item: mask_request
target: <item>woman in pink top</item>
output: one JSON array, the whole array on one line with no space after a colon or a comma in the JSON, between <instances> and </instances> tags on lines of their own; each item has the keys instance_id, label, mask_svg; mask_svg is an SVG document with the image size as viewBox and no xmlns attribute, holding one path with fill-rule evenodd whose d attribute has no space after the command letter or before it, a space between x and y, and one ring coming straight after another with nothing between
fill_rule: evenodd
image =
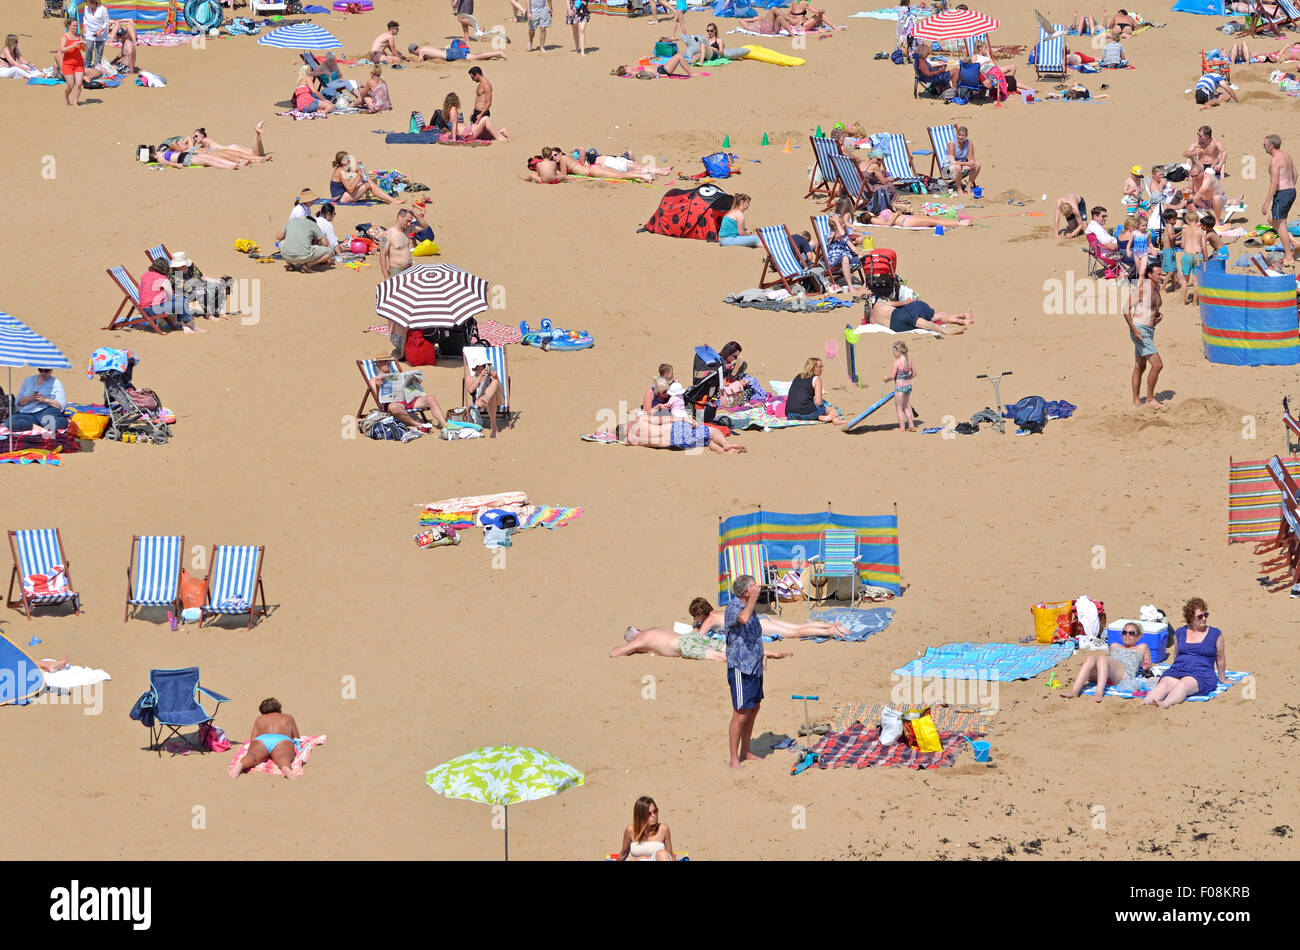
<instances>
[{"instance_id":1,"label":"woman in pink top","mask_svg":"<svg viewBox=\"0 0 1300 950\"><path fill-rule=\"evenodd\" d=\"M153 262L141 278L139 288L140 305L144 313L149 316L167 316L182 324L183 333L205 333L208 331L193 326L193 316L189 314L185 298L183 293L176 293L172 285L170 263L165 258Z\"/></svg>"}]
</instances>

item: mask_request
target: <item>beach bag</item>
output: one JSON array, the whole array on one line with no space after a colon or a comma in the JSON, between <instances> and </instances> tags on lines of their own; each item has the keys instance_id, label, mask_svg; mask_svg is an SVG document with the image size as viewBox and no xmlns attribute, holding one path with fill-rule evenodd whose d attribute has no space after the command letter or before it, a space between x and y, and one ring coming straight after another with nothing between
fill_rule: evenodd
<instances>
[{"instance_id":1,"label":"beach bag","mask_svg":"<svg viewBox=\"0 0 1300 950\"><path fill-rule=\"evenodd\" d=\"M437 351L434 345L423 333L416 331L408 332L404 350L404 361L413 366L436 365L437 359Z\"/></svg>"},{"instance_id":2,"label":"beach bag","mask_svg":"<svg viewBox=\"0 0 1300 950\"><path fill-rule=\"evenodd\" d=\"M1022 399L1012 407L1012 418L1016 425L1031 432L1041 433L1047 421L1047 414L1046 401L1040 396L1030 396Z\"/></svg>"},{"instance_id":3,"label":"beach bag","mask_svg":"<svg viewBox=\"0 0 1300 950\"><path fill-rule=\"evenodd\" d=\"M200 746L206 748L211 752L222 752L231 750L231 744L224 730L209 723L205 723L199 726L198 735Z\"/></svg>"},{"instance_id":4,"label":"beach bag","mask_svg":"<svg viewBox=\"0 0 1300 950\"><path fill-rule=\"evenodd\" d=\"M75 437L89 440L102 439L109 422L109 417L101 415L79 412L74 412L70 424L70 429Z\"/></svg>"},{"instance_id":5,"label":"beach bag","mask_svg":"<svg viewBox=\"0 0 1300 950\"><path fill-rule=\"evenodd\" d=\"M1058 629L1063 628L1068 634L1073 610L1073 601L1065 602L1041 602L1031 607L1037 644L1050 644L1055 642Z\"/></svg>"},{"instance_id":6,"label":"beach bag","mask_svg":"<svg viewBox=\"0 0 1300 950\"><path fill-rule=\"evenodd\" d=\"M155 703L153 691L150 689L142 694L135 703L129 713L129 717L140 722L148 728L152 728L155 721Z\"/></svg>"},{"instance_id":7,"label":"beach bag","mask_svg":"<svg viewBox=\"0 0 1300 950\"><path fill-rule=\"evenodd\" d=\"M718 152L701 158L707 174L712 177L724 179L729 177L731 172L731 165L726 153Z\"/></svg>"},{"instance_id":8,"label":"beach bag","mask_svg":"<svg viewBox=\"0 0 1300 950\"><path fill-rule=\"evenodd\" d=\"M417 133L421 131L425 125L423 115L419 110L415 110L410 113L410 117L408 129L408 133Z\"/></svg>"},{"instance_id":9,"label":"beach bag","mask_svg":"<svg viewBox=\"0 0 1300 950\"><path fill-rule=\"evenodd\" d=\"M1189 170L1181 165L1175 164L1166 166L1166 179L1170 182L1179 182L1187 180L1189 176Z\"/></svg>"},{"instance_id":10,"label":"beach bag","mask_svg":"<svg viewBox=\"0 0 1300 950\"><path fill-rule=\"evenodd\" d=\"M931 716L929 707L909 709L903 717L903 736L906 744L920 752L931 753L942 753L942 745L938 731Z\"/></svg>"},{"instance_id":11,"label":"beach bag","mask_svg":"<svg viewBox=\"0 0 1300 950\"><path fill-rule=\"evenodd\" d=\"M195 577L182 568L178 592L181 600L182 608L201 608L205 605L207 598L207 579Z\"/></svg>"},{"instance_id":12,"label":"beach bag","mask_svg":"<svg viewBox=\"0 0 1300 950\"><path fill-rule=\"evenodd\" d=\"M901 50L897 49L893 51L890 57L891 61L896 65L903 65L906 60L904 53Z\"/></svg>"},{"instance_id":13,"label":"beach bag","mask_svg":"<svg viewBox=\"0 0 1300 950\"><path fill-rule=\"evenodd\" d=\"M128 394L136 408L146 412L157 412L161 407L161 401L155 392L149 389L129 389Z\"/></svg>"},{"instance_id":14,"label":"beach bag","mask_svg":"<svg viewBox=\"0 0 1300 950\"><path fill-rule=\"evenodd\" d=\"M679 51L675 42L661 41L655 43L654 52L654 57L672 58Z\"/></svg>"}]
</instances>

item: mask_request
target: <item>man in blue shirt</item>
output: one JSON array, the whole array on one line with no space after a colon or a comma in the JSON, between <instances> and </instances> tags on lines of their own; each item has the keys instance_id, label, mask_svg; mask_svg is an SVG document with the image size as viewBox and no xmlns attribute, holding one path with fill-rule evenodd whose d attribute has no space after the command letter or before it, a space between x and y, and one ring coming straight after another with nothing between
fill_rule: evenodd
<instances>
[{"instance_id":1,"label":"man in blue shirt","mask_svg":"<svg viewBox=\"0 0 1300 950\"><path fill-rule=\"evenodd\" d=\"M67 429L69 420L65 413L66 398L62 383L53 377L53 369L41 368L36 375L27 377L20 386L8 424L11 432L27 431L38 425L52 431Z\"/></svg>"},{"instance_id":2,"label":"man in blue shirt","mask_svg":"<svg viewBox=\"0 0 1300 950\"><path fill-rule=\"evenodd\" d=\"M745 761L759 758L749 750L756 718L763 695L762 686L765 662L760 622L754 611L762 589L752 576L742 575L734 581L725 614L727 677L733 709L728 731L729 745L729 767L740 769Z\"/></svg>"}]
</instances>

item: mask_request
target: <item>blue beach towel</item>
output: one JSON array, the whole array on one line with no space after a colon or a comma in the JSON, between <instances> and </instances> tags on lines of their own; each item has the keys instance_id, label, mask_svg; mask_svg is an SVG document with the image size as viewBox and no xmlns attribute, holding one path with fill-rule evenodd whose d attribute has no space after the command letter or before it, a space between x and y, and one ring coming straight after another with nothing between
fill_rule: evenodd
<instances>
[{"instance_id":1,"label":"blue beach towel","mask_svg":"<svg viewBox=\"0 0 1300 950\"><path fill-rule=\"evenodd\" d=\"M925 655L894 671L895 675L921 677L937 677L949 679L980 679L1006 681L1029 679L1056 665L1073 654L1076 650L1071 640L1062 643L1042 646L1030 646L1007 643L953 643L927 648Z\"/></svg>"},{"instance_id":2,"label":"blue beach towel","mask_svg":"<svg viewBox=\"0 0 1300 950\"><path fill-rule=\"evenodd\" d=\"M811 611L809 619L830 623L839 623L849 628L850 635L833 639L850 642L864 642L870 635L883 631L890 623L896 611L889 607L866 608L868 609L838 608ZM815 642L823 642L833 638L827 637L809 638Z\"/></svg>"},{"instance_id":3,"label":"blue beach towel","mask_svg":"<svg viewBox=\"0 0 1300 950\"><path fill-rule=\"evenodd\" d=\"M1235 671L1227 671L1228 682L1219 684L1210 694L1190 696L1185 702L1206 702L1225 692L1237 683L1251 674L1247 672ZM1105 693L1105 697L1130 698L1136 698L1146 694L1129 691L1120 691L1112 685L1107 685ZM1157 676L1149 681L1149 685L1153 687L1162 673L1168 668L1168 663L1152 667ZM1095 684L1091 684L1082 690L1080 695L1095 696Z\"/></svg>"}]
</instances>

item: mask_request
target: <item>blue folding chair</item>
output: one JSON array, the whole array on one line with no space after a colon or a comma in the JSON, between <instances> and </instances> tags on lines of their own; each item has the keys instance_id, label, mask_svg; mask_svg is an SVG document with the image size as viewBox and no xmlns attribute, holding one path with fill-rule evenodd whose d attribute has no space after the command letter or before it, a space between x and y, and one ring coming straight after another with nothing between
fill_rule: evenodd
<instances>
[{"instance_id":1,"label":"blue folding chair","mask_svg":"<svg viewBox=\"0 0 1300 950\"><path fill-rule=\"evenodd\" d=\"M212 549L211 566L208 582L207 602L201 609L201 621L209 615L217 616L248 614L248 629L251 629L255 615L268 615L261 574L265 546L244 546L214 545ZM261 595L261 607L257 606L257 596Z\"/></svg>"},{"instance_id":2,"label":"blue folding chair","mask_svg":"<svg viewBox=\"0 0 1300 950\"><path fill-rule=\"evenodd\" d=\"M1040 27L1039 32L1039 41L1035 49L1034 62L1037 78L1041 80L1054 80L1064 81L1066 74L1064 47L1065 41L1063 35L1048 38L1049 34ZM1060 25L1053 25L1053 33L1063 33L1064 27Z\"/></svg>"},{"instance_id":3,"label":"blue folding chair","mask_svg":"<svg viewBox=\"0 0 1300 950\"><path fill-rule=\"evenodd\" d=\"M884 160L887 172L894 181L895 185L905 187L920 183L920 179L912 165L911 159L904 137L898 133L887 133L886 138L886 144Z\"/></svg>"},{"instance_id":4,"label":"blue folding chair","mask_svg":"<svg viewBox=\"0 0 1300 950\"><path fill-rule=\"evenodd\" d=\"M151 725L151 748L155 748L160 758L164 742L174 737L190 744L190 740L180 734L180 730L189 727L200 727L213 722L221 704L229 702L229 698L200 685L200 671L198 666L180 669L150 669L149 676L153 721ZM210 713L204 709L199 699L200 694L215 702L215 706ZM199 751L206 751L200 742ZM147 699L145 705L151 705Z\"/></svg>"},{"instance_id":5,"label":"blue folding chair","mask_svg":"<svg viewBox=\"0 0 1300 950\"><path fill-rule=\"evenodd\" d=\"M185 536L133 536L127 571L128 583L124 622L129 619L132 606L136 608L138 617L140 607L170 607L179 615L181 608L179 587Z\"/></svg>"},{"instance_id":6,"label":"blue folding chair","mask_svg":"<svg viewBox=\"0 0 1300 950\"><path fill-rule=\"evenodd\" d=\"M986 99L987 91L981 81L981 71L979 62L961 63L959 69L957 87L958 95L970 102Z\"/></svg>"},{"instance_id":7,"label":"blue folding chair","mask_svg":"<svg viewBox=\"0 0 1300 950\"><path fill-rule=\"evenodd\" d=\"M760 289L780 284L791 294L797 293L791 284L807 278L812 278L820 283L820 277L812 270L800 264L794 250L788 231L784 225L760 227L757 234L766 253L759 284ZM774 274L774 279L768 279L769 270Z\"/></svg>"},{"instance_id":8,"label":"blue folding chair","mask_svg":"<svg viewBox=\"0 0 1300 950\"><path fill-rule=\"evenodd\" d=\"M913 52L911 56L914 69L914 82L913 95L915 99L919 97L918 90L930 91L938 95L949 86L948 74L944 73L941 82L935 81L940 77L928 78L922 75L919 66L919 53Z\"/></svg>"},{"instance_id":9,"label":"blue folding chair","mask_svg":"<svg viewBox=\"0 0 1300 950\"><path fill-rule=\"evenodd\" d=\"M851 579L851 604L856 602L856 586L859 575L858 535L855 529L836 528L822 530L820 553L809 560L814 564L814 584L823 579L836 579L836 587L829 596L821 599L830 599L838 589L839 581L847 577Z\"/></svg>"},{"instance_id":10,"label":"blue folding chair","mask_svg":"<svg viewBox=\"0 0 1300 950\"><path fill-rule=\"evenodd\" d=\"M32 608L72 601L76 615L80 612L79 594L75 592L70 575L70 564L63 551L61 535L58 529L37 529L33 530L10 530L8 534L14 562L7 597L7 607L22 606L28 619L32 619ZM26 578L41 575L53 578L58 573L66 583L57 591L50 593L28 591L24 582ZM13 597L14 583L18 583L19 599Z\"/></svg>"},{"instance_id":11,"label":"blue folding chair","mask_svg":"<svg viewBox=\"0 0 1300 950\"><path fill-rule=\"evenodd\" d=\"M809 189L805 198L823 194L828 201L834 198L837 190L838 178L834 159L842 154L835 140L825 137L811 136L810 141L815 157L815 167L810 173ZM816 180L819 171L823 182L817 185Z\"/></svg>"},{"instance_id":12,"label":"blue folding chair","mask_svg":"<svg viewBox=\"0 0 1300 950\"><path fill-rule=\"evenodd\" d=\"M845 155L837 155L834 159L841 191L835 198L846 196L852 199L854 211L867 206L872 192L871 188L867 186L855 161Z\"/></svg>"},{"instance_id":13,"label":"blue folding chair","mask_svg":"<svg viewBox=\"0 0 1300 950\"><path fill-rule=\"evenodd\" d=\"M822 264L826 269L828 280L832 283L838 283L835 276L835 271L829 263L828 248L831 238L831 231L828 214L821 214L810 217L814 234L817 240ZM860 258L858 266L850 270L850 276L856 273L862 281L863 286L867 285L865 271Z\"/></svg>"},{"instance_id":14,"label":"blue folding chair","mask_svg":"<svg viewBox=\"0 0 1300 950\"><path fill-rule=\"evenodd\" d=\"M956 140L956 133L954 124L928 127L928 133L933 151L930 177L938 177L945 165L948 152L948 146Z\"/></svg>"}]
</instances>

